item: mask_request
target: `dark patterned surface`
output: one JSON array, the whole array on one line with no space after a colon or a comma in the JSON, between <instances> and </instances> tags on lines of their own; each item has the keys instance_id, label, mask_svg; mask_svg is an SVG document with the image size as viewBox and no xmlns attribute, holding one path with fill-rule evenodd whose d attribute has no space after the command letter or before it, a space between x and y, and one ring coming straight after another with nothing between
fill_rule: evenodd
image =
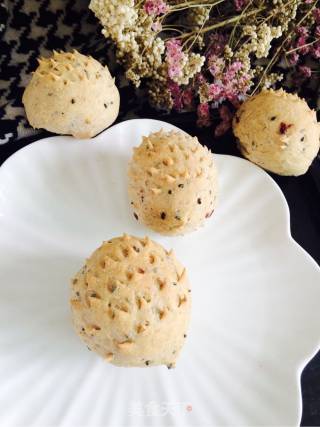
<instances>
[{"instance_id":1,"label":"dark patterned surface","mask_svg":"<svg viewBox=\"0 0 320 427\"><path fill-rule=\"evenodd\" d=\"M75 47L83 53L89 53L104 63L113 63L110 52L106 49L106 43L100 34L99 26L87 9L88 0L7 0L8 10L4 9L0 0L0 164L14 152L36 139L50 135L45 132L36 133L27 126L21 102L22 93L30 72L36 67L36 59L40 54L47 56L52 48L68 50ZM320 161L318 157L307 174L298 178L272 176L281 188L290 206L292 234L296 241L310 253L320 265ZM173 114L163 117L142 102L142 97L137 98L134 90L118 78L116 83L121 86L121 109L118 121L134 117L148 117L161 119L172 123L192 134L198 136L201 142L211 147L214 152L238 155L231 133L218 141L213 141L211 129L201 130L195 127L195 117L191 114ZM302 377L303 409L302 426L320 426L320 352L305 368ZM6 32L2 24L6 22ZM110 68L115 72L115 65Z\"/></svg>"},{"instance_id":2,"label":"dark patterned surface","mask_svg":"<svg viewBox=\"0 0 320 427\"><path fill-rule=\"evenodd\" d=\"M30 78L30 73L37 67L37 59L40 55L48 57L53 49L70 50L74 48L79 50L83 53L89 53L98 59L106 59L106 43L101 34L96 20L88 9L88 0L6 0L1 2L0 17L0 28L5 29L0 35L0 117L1 121L0 134L0 145L39 133L29 127L26 120L21 100L24 88Z\"/></svg>"}]
</instances>

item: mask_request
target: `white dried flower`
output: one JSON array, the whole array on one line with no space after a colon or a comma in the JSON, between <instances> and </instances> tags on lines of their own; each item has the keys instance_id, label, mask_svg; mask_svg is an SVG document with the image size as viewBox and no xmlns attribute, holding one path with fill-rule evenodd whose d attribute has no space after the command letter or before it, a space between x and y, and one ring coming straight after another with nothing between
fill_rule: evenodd
<instances>
[{"instance_id":1,"label":"white dried flower","mask_svg":"<svg viewBox=\"0 0 320 427\"><path fill-rule=\"evenodd\" d=\"M270 73L263 79L262 83L262 87L266 88L270 88L272 86L276 83L283 80L283 74L279 73Z\"/></svg>"},{"instance_id":2,"label":"white dried flower","mask_svg":"<svg viewBox=\"0 0 320 427\"><path fill-rule=\"evenodd\" d=\"M233 52L230 46L228 45L226 45L224 49L224 55L226 59L231 59L233 56Z\"/></svg>"},{"instance_id":3,"label":"white dried flower","mask_svg":"<svg viewBox=\"0 0 320 427\"><path fill-rule=\"evenodd\" d=\"M89 7L100 21L104 28L103 33L105 37L109 37L118 42L130 40L130 33L126 30L134 28L138 15L136 10L134 7L134 0L91 0Z\"/></svg>"},{"instance_id":4,"label":"white dried flower","mask_svg":"<svg viewBox=\"0 0 320 427\"><path fill-rule=\"evenodd\" d=\"M188 55L184 55L183 65L182 63L181 66L181 73L174 79L177 83L186 85L187 84L188 84L190 79L196 75L201 69L205 61L205 57L198 54L192 53Z\"/></svg>"}]
</instances>

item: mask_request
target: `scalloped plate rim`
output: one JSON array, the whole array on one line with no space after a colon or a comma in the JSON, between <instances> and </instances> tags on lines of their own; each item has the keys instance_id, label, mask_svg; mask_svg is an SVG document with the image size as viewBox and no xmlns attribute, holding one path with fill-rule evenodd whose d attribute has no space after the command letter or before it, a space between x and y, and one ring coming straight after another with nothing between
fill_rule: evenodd
<instances>
[{"instance_id":1,"label":"scalloped plate rim","mask_svg":"<svg viewBox=\"0 0 320 427\"><path fill-rule=\"evenodd\" d=\"M105 134L114 128L126 126L126 122L142 122L147 123L160 124L167 128L174 129L184 132L182 129L168 122L160 120L144 118L133 118L115 124L104 130L93 138L89 139L76 139L69 135L55 135L38 139L19 149L8 157L0 166L0 178L5 169L9 168L19 157L24 155L28 151L37 150L38 146L59 142L65 144L67 139L69 143L76 145L83 144L92 144L103 143L107 145L110 143L101 141ZM310 263L316 271L320 274L320 267L310 254L295 241L291 234L290 223L290 210L284 195L278 185L266 171L244 158L226 154L220 154L214 153L215 157L231 158L236 161L243 162L260 174L264 174L264 179L268 180L268 185L277 193L279 202L281 201L282 212L285 216L286 228L286 235L287 241L290 245L294 246L296 251L299 251L306 262ZM300 424L302 413L301 375L305 367L318 352L320 349L320 333L318 342L314 344L313 350L309 352L302 359L297 362L296 371L296 385L299 398L297 403L298 407L298 415L297 424Z\"/></svg>"}]
</instances>

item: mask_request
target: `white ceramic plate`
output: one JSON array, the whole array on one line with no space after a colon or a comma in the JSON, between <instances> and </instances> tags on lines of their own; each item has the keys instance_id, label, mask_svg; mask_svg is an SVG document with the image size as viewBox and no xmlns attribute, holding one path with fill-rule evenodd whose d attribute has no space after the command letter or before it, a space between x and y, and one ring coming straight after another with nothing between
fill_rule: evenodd
<instances>
[{"instance_id":1,"label":"white ceramic plate","mask_svg":"<svg viewBox=\"0 0 320 427\"><path fill-rule=\"evenodd\" d=\"M289 213L284 197L277 186L267 174L247 161L217 154L216 159L220 174L220 204L214 215L201 230L183 237L166 238L151 232L136 222L129 207L126 190L126 167L133 146L138 145L142 135L162 128L171 130L172 125L152 120L131 120L112 127L93 140L77 141L67 137L54 137L32 144L16 153L0 168L0 424L7 426L83 426L216 425L298 425L301 413L300 375L304 366L318 348L320 340L320 272L318 266L291 238L289 228ZM141 369L115 368L86 349L72 330L68 302L69 277L82 265L84 259L104 240L124 232L142 236L147 234L168 248L173 247L181 261L187 266L193 287L193 314L190 332L176 369L168 370L164 367Z\"/></svg>"}]
</instances>

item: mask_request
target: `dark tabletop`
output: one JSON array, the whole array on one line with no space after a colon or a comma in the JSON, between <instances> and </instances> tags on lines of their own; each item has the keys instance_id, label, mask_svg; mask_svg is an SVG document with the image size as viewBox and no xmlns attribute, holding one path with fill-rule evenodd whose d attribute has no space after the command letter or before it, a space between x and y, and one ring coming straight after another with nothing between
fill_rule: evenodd
<instances>
[{"instance_id":1,"label":"dark tabletop","mask_svg":"<svg viewBox=\"0 0 320 427\"><path fill-rule=\"evenodd\" d=\"M16 151L35 140L51 135L46 132L27 138L20 138L24 135L30 134L21 103L21 96L23 92L24 77L36 68L36 59L40 53L45 55L52 49L66 49L77 48L83 53L90 53L96 58L109 65L104 39L100 35L100 29L96 21L87 11L88 0L67 0L58 3L53 0L0 0L0 144L9 139L8 143L0 145L0 164ZM283 192L289 205L291 217L291 230L293 238L320 264L320 160L318 156L304 177L282 177L271 174ZM200 129L196 127L194 114L190 113L162 115L152 109L143 101L143 97L137 98L132 88L126 86L121 89L121 109L118 122L130 117L156 118L167 121L198 137L201 143L211 148L212 152L240 156L231 133L227 134L218 140L214 140L212 129ZM305 368L302 375L303 412L301 426L320 426L320 351ZM6 30L9 26L16 33L12 39L6 36ZM113 75L119 74L112 68ZM1 27L4 33L1 39ZM37 31L32 32L36 27Z\"/></svg>"}]
</instances>

